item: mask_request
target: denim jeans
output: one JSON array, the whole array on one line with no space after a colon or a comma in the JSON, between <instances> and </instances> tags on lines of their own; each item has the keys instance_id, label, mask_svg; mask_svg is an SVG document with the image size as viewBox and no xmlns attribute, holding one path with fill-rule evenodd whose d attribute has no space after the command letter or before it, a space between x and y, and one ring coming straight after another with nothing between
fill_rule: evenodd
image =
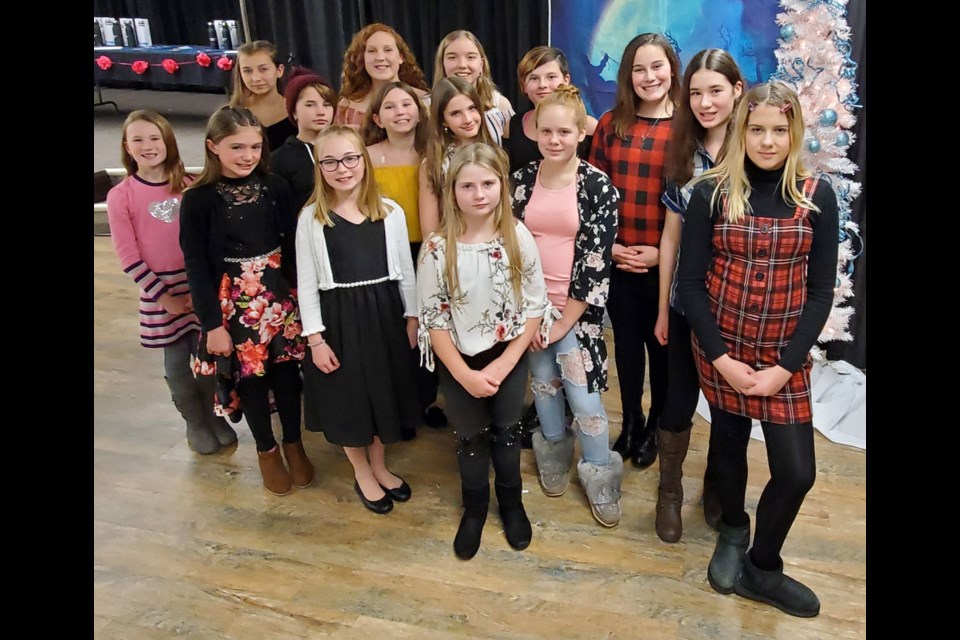
<instances>
[{"instance_id":1,"label":"denim jeans","mask_svg":"<svg viewBox=\"0 0 960 640\"><path fill-rule=\"evenodd\" d=\"M589 392L581 353L574 330L572 328L562 339L543 350L529 353L529 360L535 404L544 438L549 441L558 441L562 439L565 426L564 419L564 396L568 401L574 416L574 423L581 446L582 459L589 463L603 466L609 464L608 422L599 392Z\"/></svg>"}]
</instances>

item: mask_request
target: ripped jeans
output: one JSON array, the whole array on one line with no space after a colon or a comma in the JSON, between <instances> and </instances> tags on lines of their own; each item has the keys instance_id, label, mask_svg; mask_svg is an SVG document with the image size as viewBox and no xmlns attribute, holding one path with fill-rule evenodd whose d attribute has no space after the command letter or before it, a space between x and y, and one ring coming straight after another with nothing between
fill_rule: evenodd
<instances>
[{"instance_id":1,"label":"ripped jeans","mask_svg":"<svg viewBox=\"0 0 960 640\"><path fill-rule=\"evenodd\" d=\"M549 441L558 441L562 439L565 426L564 419L564 395L570 404L574 417L573 423L581 445L581 453L584 461L601 466L609 464L608 422L599 392L589 392L581 352L576 338L575 329L571 329L562 339L543 350L528 353L535 404L544 438Z\"/></svg>"}]
</instances>

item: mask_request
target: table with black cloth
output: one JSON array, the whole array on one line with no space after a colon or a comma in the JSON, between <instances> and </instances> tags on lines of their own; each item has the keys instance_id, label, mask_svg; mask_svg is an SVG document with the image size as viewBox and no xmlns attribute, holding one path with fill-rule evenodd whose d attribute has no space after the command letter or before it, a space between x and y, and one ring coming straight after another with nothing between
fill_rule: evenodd
<instances>
[{"instance_id":1,"label":"table with black cloth","mask_svg":"<svg viewBox=\"0 0 960 640\"><path fill-rule=\"evenodd\" d=\"M94 87L124 88L218 93L227 91L230 86L231 72L217 67L218 58L226 57L235 63L237 51L185 45L157 45L148 47L94 47L93 54ZM139 60L147 61L150 66L143 74L137 74L130 65ZM172 59L181 66L172 74L163 68L162 64L165 59ZM107 56L113 63L110 69L102 70L96 60L101 56ZM210 66L204 67L197 63L197 55L202 52L211 58Z\"/></svg>"}]
</instances>

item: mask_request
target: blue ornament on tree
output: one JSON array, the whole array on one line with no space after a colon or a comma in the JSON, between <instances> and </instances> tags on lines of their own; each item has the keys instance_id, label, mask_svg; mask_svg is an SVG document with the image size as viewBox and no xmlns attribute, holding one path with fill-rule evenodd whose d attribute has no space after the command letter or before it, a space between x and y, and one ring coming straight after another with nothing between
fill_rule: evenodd
<instances>
[{"instance_id":1,"label":"blue ornament on tree","mask_svg":"<svg viewBox=\"0 0 960 640\"><path fill-rule=\"evenodd\" d=\"M815 154L819 152L821 148L820 141L814 138L812 138L807 141L807 147L810 152Z\"/></svg>"},{"instance_id":2,"label":"blue ornament on tree","mask_svg":"<svg viewBox=\"0 0 960 640\"><path fill-rule=\"evenodd\" d=\"M850 141L849 135L846 131L842 131L837 134L835 141L836 146L840 147L844 147L848 145Z\"/></svg>"},{"instance_id":3,"label":"blue ornament on tree","mask_svg":"<svg viewBox=\"0 0 960 640\"><path fill-rule=\"evenodd\" d=\"M780 36L783 40L788 41L792 40L795 37L796 33L795 27L791 24L787 24L782 27L780 31Z\"/></svg>"},{"instance_id":4,"label":"blue ornament on tree","mask_svg":"<svg viewBox=\"0 0 960 640\"><path fill-rule=\"evenodd\" d=\"M834 126L837 122L838 116L836 111L828 108L824 110L820 113L820 117L819 121L822 126Z\"/></svg>"}]
</instances>

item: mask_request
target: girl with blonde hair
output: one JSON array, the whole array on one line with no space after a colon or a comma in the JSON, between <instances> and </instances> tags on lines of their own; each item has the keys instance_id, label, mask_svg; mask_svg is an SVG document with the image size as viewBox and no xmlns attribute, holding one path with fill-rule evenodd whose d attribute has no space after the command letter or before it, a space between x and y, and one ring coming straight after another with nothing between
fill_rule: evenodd
<instances>
[{"instance_id":1,"label":"girl with blonde hair","mask_svg":"<svg viewBox=\"0 0 960 640\"><path fill-rule=\"evenodd\" d=\"M478 552L489 503L489 466L493 463L499 510L508 543L516 550L529 546L533 532L523 506L520 464L519 422L528 372L527 349L549 305L536 245L528 229L511 216L507 164L502 154L488 144L474 143L459 148L451 158L444 198L444 217L440 230L428 238L421 251L418 284L421 351L430 370L438 358L440 383L455 432L464 512L453 544L456 556L468 560Z\"/></svg>"},{"instance_id":2,"label":"girl with blonde hair","mask_svg":"<svg viewBox=\"0 0 960 640\"><path fill-rule=\"evenodd\" d=\"M793 616L810 617L819 614L820 601L811 589L783 573L782 547L816 474L810 386L811 351L830 313L836 276L838 244L838 205L831 184L806 170L802 158L804 126L799 100L793 90L781 83L769 82L748 90L738 106L725 155L716 168L702 174L691 194L683 227L677 292L695 336L693 346L702 390L711 409L716 488L722 508L718 540L708 568L709 583L721 594L733 593L772 605ZM761 423L771 476L757 504L755 536L750 550L750 520L745 508L748 445L753 418Z\"/></svg>"}]
</instances>

